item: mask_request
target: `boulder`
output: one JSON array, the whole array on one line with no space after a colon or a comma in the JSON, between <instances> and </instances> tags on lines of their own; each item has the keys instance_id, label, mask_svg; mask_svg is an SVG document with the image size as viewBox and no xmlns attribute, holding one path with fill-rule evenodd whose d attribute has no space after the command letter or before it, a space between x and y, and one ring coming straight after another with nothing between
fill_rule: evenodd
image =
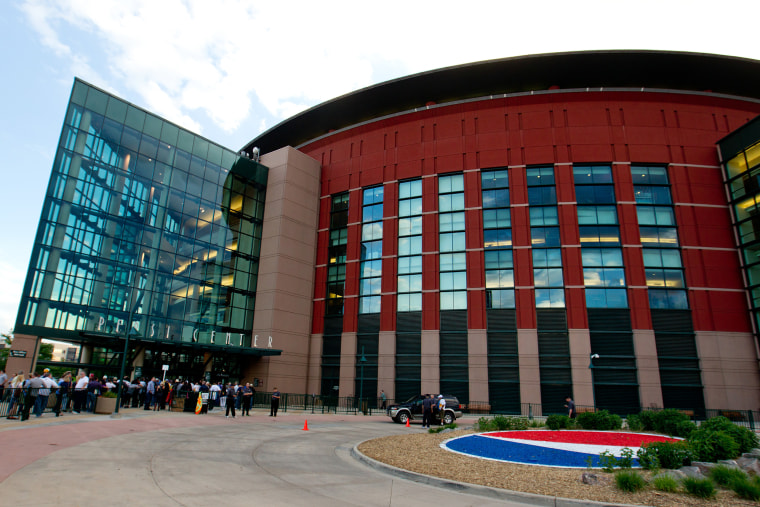
<instances>
[{"instance_id":1,"label":"boulder","mask_svg":"<svg viewBox=\"0 0 760 507\"><path fill-rule=\"evenodd\" d=\"M719 460L717 464L725 466L729 468L739 468L739 466L735 460Z\"/></svg>"},{"instance_id":2,"label":"boulder","mask_svg":"<svg viewBox=\"0 0 760 507\"><path fill-rule=\"evenodd\" d=\"M700 473L705 474L705 475L709 474L710 470L716 466L717 466L717 464L712 462L701 462L695 461L691 464L693 468L694 467L700 468L699 469Z\"/></svg>"},{"instance_id":3,"label":"boulder","mask_svg":"<svg viewBox=\"0 0 760 507\"><path fill-rule=\"evenodd\" d=\"M593 473L587 472L582 473L581 481L585 484L590 485L598 485L601 479L599 475Z\"/></svg>"},{"instance_id":4,"label":"boulder","mask_svg":"<svg viewBox=\"0 0 760 507\"><path fill-rule=\"evenodd\" d=\"M668 476L680 482L685 478L686 478L686 474L685 474L679 470L667 470L652 476L652 481L659 477L664 476Z\"/></svg>"},{"instance_id":5,"label":"boulder","mask_svg":"<svg viewBox=\"0 0 760 507\"><path fill-rule=\"evenodd\" d=\"M684 466L679 469L685 476L694 478L699 479L704 479L705 475L701 472L699 468L695 466Z\"/></svg>"},{"instance_id":6,"label":"boulder","mask_svg":"<svg viewBox=\"0 0 760 507\"><path fill-rule=\"evenodd\" d=\"M756 458L742 457L736 460L740 468L746 472L755 474L756 475L760 475L760 460Z\"/></svg>"}]
</instances>

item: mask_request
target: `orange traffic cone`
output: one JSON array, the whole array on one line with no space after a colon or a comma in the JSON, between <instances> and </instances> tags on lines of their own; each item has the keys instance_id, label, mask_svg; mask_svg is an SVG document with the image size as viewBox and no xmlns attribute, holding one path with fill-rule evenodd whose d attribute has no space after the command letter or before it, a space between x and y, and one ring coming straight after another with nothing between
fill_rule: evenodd
<instances>
[{"instance_id":1,"label":"orange traffic cone","mask_svg":"<svg viewBox=\"0 0 760 507\"><path fill-rule=\"evenodd\" d=\"M304 427L303 426L303 431L307 431L309 430L307 420L305 420Z\"/></svg>"},{"instance_id":2,"label":"orange traffic cone","mask_svg":"<svg viewBox=\"0 0 760 507\"><path fill-rule=\"evenodd\" d=\"M407 418L406 425L406 427L410 427L410 423L409 420L410 422L409 418Z\"/></svg>"}]
</instances>

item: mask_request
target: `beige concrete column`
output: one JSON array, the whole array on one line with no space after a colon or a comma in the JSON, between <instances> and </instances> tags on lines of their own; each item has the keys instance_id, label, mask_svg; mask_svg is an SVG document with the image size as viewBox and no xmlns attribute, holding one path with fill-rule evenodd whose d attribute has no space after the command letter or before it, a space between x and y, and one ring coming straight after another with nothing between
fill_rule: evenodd
<instances>
[{"instance_id":1,"label":"beige concrete column","mask_svg":"<svg viewBox=\"0 0 760 507\"><path fill-rule=\"evenodd\" d=\"M641 406L651 408L659 408L663 407L663 401L656 345L655 334L653 330L633 330L634 353L635 353L638 376L640 399Z\"/></svg>"},{"instance_id":2,"label":"beige concrete column","mask_svg":"<svg viewBox=\"0 0 760 507\"><path fill-rule=\"evenodd\" d=\"M313 301L320 185L320 163L289 146L261 156L261 163L269 168L264 215L253 327L252 347L279 349L283 351L281 356L267 356L251 363L250 373L264 380L266 389L275 385L283 392L308 392L308 384Z\"/></svg>"},{"instance_id":3,"label":"beige concrete column","mask_svg":"<svg viewBox=\"0 0 760 507\"><path fill-rule=\"evenodd\" d=\"M341 339L340 377L339 384L339 397L354 396L359 394L355 392L356 364L357 342L357 333L343 333Z\"/></svg>"},{"instance_id":4,"label":"beige concrete column","mask_svg":"<svg viewBox=\"0 0 760 507\"><path fill-rule=\"evenodd\" d=\"M83 343L81 351L80 362L84 364L90 364L92 361L93 352L94 348L92 345L84 345ZM143 362L144 360L144 352L142 355ZM142 365L142 362L139 364Z\"/></svg>"},{"instance_id":5,"label":"beige concrete column","mask_svg":"<svg viewBox=\"0 0 760 507\"><path fill-rule=\"evenodd\" d=\"M490 399L489 395L488 376L488 354L487 331L483 329L472 329L468 331L468 355L469 377L469 399L473 402L479 402L488 403Z\"/></svg>"},{"instance_id":6,"label":"beige concrete column","mask_svg":"<svg viewBox=\"0 0 760 507\"><path fill-rule=\"evenodd\" d=\"M591 351L590 340L590 334L588 329L568 329L570 356L571 354L571 368L574 400L577 405L583 405L590 406L594 405L594 398L591 369L589 367Z\"/></svg>"},{"instance_id":7,"label":"beige concrete column","mask_svg":"<svg viewBox=\"0 0 760 507\"><path fill-rule=\"evenodd\" d=\"M321 389L321 359L323 339L323 334L312 334L310 341L307 387L307 393L312 394L319 394Z\"/></svg>"},{"instance_id":8,"label":"beige concrete column","mask_svg":"<svg viewBox=\"0 0 760 507\"><path fill-rule=\"evenodd\" d=\"M440 391L440 351L439 330L421 330L421 393L435 393Z\"/></svg>"},{"instance_id":9,"label":"beige concrete column","mask_svg":"<svg viewBox=\"0 0 760 507\"><path fill-rule=\"evenodd\" d=\"M754 337L748 333L696 332L696 344L701 366L706 409L723 409L758 410L760 406L760 376L754 342Z\"/></svg>"},{"instance_id":10,"label":"beige concrete column","mask_svg":"<svg viewBox=\"0 0 760 507\"><path fill-rule=\"evenodd\" d=\"M520 402L524 403L541 404L540 368L539 363L539 351L538 344L537 329L518 329L517 334L519 361L520 397Z\"/></svg>"},{"instance_id":11,"label":"beige concrete column","mask_svg":"<svg viewBox=\"0 0 760 507\"><path fill-rule=\"evenodd\" d=\"M27 379L29 374L33 371L36 365L36 357L38 353L39 337L30 335L14 334L12 343L8 357L5 370L9 379L22 370ZM14 350L16 354L25 353L24 357L13 357Z\"/></svg>"},{"instance_id":12,"label":"beige concrete column","mask_svg":"<svg viewBox=\"0 0 760 507\"><path fill-rule=\"evenodd\" d=\"M378 392L384 390L388 399L395 399L395 366L396 344L396 335L394 331L380 331L378 339Z\"/></svg>"}]
</instances>

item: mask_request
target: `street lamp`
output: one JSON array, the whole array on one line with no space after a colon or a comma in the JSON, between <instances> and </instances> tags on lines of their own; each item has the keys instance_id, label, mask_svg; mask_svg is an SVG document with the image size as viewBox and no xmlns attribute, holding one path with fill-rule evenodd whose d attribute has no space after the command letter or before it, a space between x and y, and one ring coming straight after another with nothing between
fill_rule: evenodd
<instances>
[{"instance_id":1,"label":"street lamp","mask_svg":"<svg viewBox=\"0 0 760 507\"><path fill-rule=\"evenodd\" d=\"M367 360L365 356L365 349L363 345L362 350L362 354L359 360L360 368L360 387L359 400L360 406L363 410L363 406L361 405L363 396L363 389L364 371L364 367ZM364 410L361 411L364 413Z\"/></svg>"},{"instance_id":2,"label":"street lamp","mask_svg":"<svg viewBox=\"0 0 760 507\"><path fill-rule=\"evenodd\" d=\"M595 366L594 366L593 361L594 359L598 359L600 358L599 354L593 353L591 355L590 353L590 358L589 369L591 370L592 376L592 397L594 408L595 410L596 408L595 395L594 374L594 370Z\"/></svg>"},{"instance_id":3,"label":"street lamp","mask_svg":"<svg viewBox=\"0 0 760 507\"><path fill-rule=\"evenodd\" d=\"M143 298L144 292L141 292L137 298L129 313L128 320L124 335L125 341L124 349L121 360L120 374L118 379L116 402L115 410L111 417L119 417L119 411L123 385L123 379L125 374L126 364L129 348L129 339L132 332L132 326L134 314L141 304ZM134 291L137 290L136 284L134 282L128 301L131 301ZM145 274L140 274L141 279Z\"/></svg>"}]
</instances>

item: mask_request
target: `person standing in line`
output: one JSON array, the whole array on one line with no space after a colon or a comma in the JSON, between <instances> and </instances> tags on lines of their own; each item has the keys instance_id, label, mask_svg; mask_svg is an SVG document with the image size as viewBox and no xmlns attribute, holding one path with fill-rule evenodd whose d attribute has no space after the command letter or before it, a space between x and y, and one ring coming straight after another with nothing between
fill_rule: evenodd
<instances>
[{"instance_id":1,"label":"person standing in line","mask_svg":"<svg viewBox=\"0 0 760 507\"><path fill-rule=\"evenodd\" d=\"M566 402L565 407L568 408L568 415L571 419L575 419L577 414L576 413L576 409L575 404L571 397L567 396L565 399Z\"/></svg>"},{"instance_id":2,"label":"person standing in line","mask_svg":"<svg viewBox=\"0 0 760 507\"><path fill-rule=\"evenodd\" d=\"M45 386L40 376L36 372L31 374L31 377L25 387L26 392L25 399L21 420L24 421L29 419L29 413L31 408L35 407L37 398L39 391Z\"/></svg>"},{"instance_id":3,"label":"person standing in line","mask_svg":"<svg viewBox=\"0 0 760 507\"><path fill-rule=\"evenodd\" d=\"M386 393L382 389L380 393L381 407L379 407L383 410L387 410L387 398Z\"/></svg>"},{"instance_id":4,"label":"person standing in line","mask_svg":"<svg viewBox=\"0 0 760 507\"><path fill-rule=\"evenodd\" d=\"M52 378L48 368L46 368L42 376L40 377L43 383L43 387L38 394L34 409L34 413L36 417L41 417L42 414L47 407L49 396L51 392L51 388L58 388L59 386Z\"/></svg>"},{"instance_id":5,"label":"person standing in line","mask_svg":"<svg viewBox=\"0 0 760 507\"><path fill-rule=\"evenodd\" d=\"M250 416L250 412L252 397L253 393L249 383L247 383L239 389L238 394L240 395L242 392L242 416Z\"/></svg>"},{"instance_id":6,"label":"person standing in line","mask_svg":"<svg viewBox=\"0 0 760 507\"><path fill-rule=\"evenodd\" d=\"M56 415L56 417L60 417L61 411L65 412L69 402L69 394L71 390L71 372L65 372L58 385L58 389L56 392L56 399L53 411Z\"/></svg>"},{"instance_id":7,"label":"person standing in line","mask_svg":"<svg viewBox=\"0 0 760 507\"><path fill-rule=\"evenodd\" d=\"M281 394L275 386L273 391L271 399L270 416L276 417L279 406Z\"/></svg>"},{"instance_id":8,"label":"person standing in line","mask_svg":"<svg viewBox=\"0 0 760 507\"><path fill-rule=\"evenodd\" d=\"M86 396L89 379L84 371L80 371L77 376L77 380L74 389L74 397L73 414L79 414L86 405Z\"/></svg>"},{"instance_id":9,"label":"person standing in line","mask_svg":"<svg viewBox=\"0 0 760 507\"><path fill-rule=\"evenodd\" d=\"M145 403L144 410L150 410L154 402L154 398L156 391L156 387L155 378L152 377L150 381L146 384Z\"/></svg>"},{"instance_id":10,"label":"person standing in line","mask_svg":"<svg viewBox=\"0 0 760 507\"><path fill-rule=\"evenodd\" d=\"M426 394L423 399L422 404L423 417L422 418L422 428L429 428L432 421L433 415L433 405L434 401L431 394Z\"/></svg>"},{"instance_id":11,"label":"person standing in line","mask_svg":"<svg viewBox=\"0 0 760 507\"><path fill-rule=\"evenodd\" d=\"M2 401L4 397L5 387L6 382L7 384L8 378L8 377L4 370L5 369L0 369L0 401Z\"/></svg>"},{"instance_id":12,"label":"person standing in line","mask_svg":"<svg viewBox=\"0 0 760 507\"><path fill-rule=\"evenodd\" d=\"M7 419L17 419L17 413L23 401L22 393L22 389L24 382L24 374L22 369L10 380L10 392L11 390L8 412Z\"/></svg>"},{"instance_id":13,"label":"person standing in line","mask_svg":"<svg viewBox=\"0 0 760 507\"><path fill-rule=\"evenodd\" d=\"M93 413L94 413L96 408L97 402L97 398L102 394L103 385L97 378L94 374L90 374L90 379L87 386L87 411Z\"/></svg>"},{"instance_id":14,"label":"person standing in line","mask_svg":"<svg viewBox=\"0 0 760 507\"><path fill-rule=\"evenodd\" d=\"M230 409L232 413L232 418L236 417L235 407L236 397L236 393L235 389L232 384L228 384L226 394L226 417L229 419Z\"/></svg>"}]
</instances>

